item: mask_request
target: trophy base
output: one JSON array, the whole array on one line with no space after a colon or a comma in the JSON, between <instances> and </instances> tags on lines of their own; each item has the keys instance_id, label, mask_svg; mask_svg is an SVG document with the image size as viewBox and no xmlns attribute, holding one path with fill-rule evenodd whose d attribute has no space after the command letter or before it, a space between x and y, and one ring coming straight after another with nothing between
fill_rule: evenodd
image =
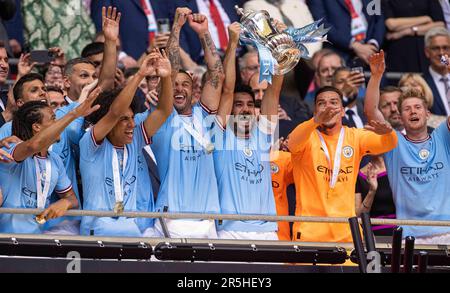
<instances>
[{"instance_id":1,"label":"trophy base","mask_svg":"<svg viewBox=\"0 0 450 293\"><path fill-rule=\"evenodd\" d=\"M268 45L271 50L273 56L278 63L275 67L275 75L283 75L289 72L297 65L301 58L301 51L297 47L291 36L284 33L275 36L269 41Z\"/></svg>"},{"instance_id":2,"label":"trophy base","mask_svg":"<svg viewBox=\"0 0 450 293\"><path fill-rule=\"evenodd\" d=\"M275 57L278 63L279 64L275 66L275 75L283 75L289 72L296 67L301 58L300 55L300 50L296 48L288 47L286 45L286 48L280 48L280 53L276 53L274 57ZM284 46L279 46L282 47Z\"/></svg>"}]
</instances>

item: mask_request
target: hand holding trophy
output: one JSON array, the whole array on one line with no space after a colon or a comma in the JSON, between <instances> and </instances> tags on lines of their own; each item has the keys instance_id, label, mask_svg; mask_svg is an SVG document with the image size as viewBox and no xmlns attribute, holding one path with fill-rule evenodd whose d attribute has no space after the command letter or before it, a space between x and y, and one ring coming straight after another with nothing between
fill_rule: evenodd
<instances>
[{"instance_id":1,"label":"hand holding trophy","mask_svg":"<svg viewBox=\"0 0 450 293\"><path fill-rule=\"evenodd\" d=\"M236 6L234 7L241 18L240 22L242 27L241 42L246 45L254 46L258 50L260 62L260 82L267 80L270 84L272 75L284 75L293 69L298 63L302 57L309 58L309 53L304 44L325 41L329 29L325 29L323 25L320 25L321 20L313 23L300 29L289 28L281 32L280 25L275 25L267 11L257 11L245 10Z\"/></svg>"}]
</instances>

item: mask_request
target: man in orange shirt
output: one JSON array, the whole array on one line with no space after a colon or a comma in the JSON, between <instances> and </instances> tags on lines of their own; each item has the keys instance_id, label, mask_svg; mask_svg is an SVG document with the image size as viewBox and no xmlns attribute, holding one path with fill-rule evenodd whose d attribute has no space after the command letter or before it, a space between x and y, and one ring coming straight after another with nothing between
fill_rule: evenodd
<instances>
[{"instance_id":1,"label":"man in orange shirt","mask_svg":"<svg viewBox=\"0 0 450 293\"><path fill-rule=\"evenodd\" d=\"M293 169L291 159L291 155L289 152L281 151L273 151L271 154L271 162L272 184L273 191L275 199L277 215L280 216L289 216L289 207L287 193L287 188L289 185L294 183L293 174ZM291 237L289 222L278 222L278 232L277 232L279 240L290 241Z\"/></svg>"},{"instance_id":2,"label":"man in orange shirt","mask_svg":"<svg viewBox=\"0 0 450 293\"><path fill-rule=\"evenodd\" d=\"M331 87L324 87L318 91L315 97L315 111L314 118L298 126L290 135L289 148L291 152L296 192L296 216L347 217L355 216L355 186L361 160L363 156L385 153L396 147L397 143L397 136L388 123L371 121L371 124L364 129L349 128L342 126L342 118L345 114L342 102L342 94L338 89ZM293 227L293 239L297 241L322 242L352 242L351 234L348 224L314 223L295 223Z\"/></svg>"}]
</instances>

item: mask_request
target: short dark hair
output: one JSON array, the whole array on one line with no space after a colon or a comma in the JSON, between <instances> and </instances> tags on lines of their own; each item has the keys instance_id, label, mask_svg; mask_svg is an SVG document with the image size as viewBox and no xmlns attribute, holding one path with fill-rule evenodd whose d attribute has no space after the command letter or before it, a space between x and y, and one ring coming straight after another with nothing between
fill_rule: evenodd
<instances>
[{"instance_id":1,"label":"short dark hair","mask_svg":"<svg viewBox=\"0 0 450 293\"><path fill-rule=\"evenodd\" d=\"M402 89L398 87L394 86L387 86L383 88L382 88L380 92L380 97L384 95L384 94L397 92L401 94L402 93Z\"/></svg>"},{"instance_id":2,"label":"short dark hair","mask_svg":"<svg viewBox=\"0 0 450 293\"><path fill-rule=\"evenodd\" d=\"M24 141L31 139L33 136L32 126L34 123L38 123L42 122L43 116L41 110L50 106L47 103L42 101L31 101L26 103L15 112L12 123L12 135L16 136L20 139Z\"/></svg>"},{"instance_id":3,"label":"short dark hair","mask_svg":"<svg viewBox=\"0 0 450 293\"><path fill-rule=\"evenodd\" d=\"M127 79L132 76L136 74L139 70L139 67L133 67L131 68L127 68L124 73L125 79Z\"/></svg>"},{"instance_id":4,"label":"short dark hair","mask_svg":"<svg viewBox=\"0 0 450 293\"><path fill-rule=\"evenodd\" d=\"M5 48L5 44L1 41L0 42L0 48Z\"/></svg>"},{"instance_id":5,"label":"short dark hair","mask_svg":"<svg viewBox=\"0 0 450 293\"><path fill-rule=\"evenodd\" d=\"M69 60L66 64L64 70L64 76L67 76L72 74L73 72L73 67L77 65L78 64L89 64L93 66L94 68L96 67L95 64L86 58L74 58L76 59Z\"/></svg>"},{"instance_id":6,"label":"short dark hair","mask_svg":"<svg viewBox=\"0 0 450 293\"><path fill-rule=\"evenodd\" d=\"M340 60L342 68L343 67L347 66L346 65L345 59L337 52L333 50L331 50L331 51L323 55L320 59L321 60L326 57L333 56L333 55L337 56ZM320 63L322 61L319 61L318 66L316 69L316 71L319 71Z\"/></svg>"},{"instance_id":7,"label":"short dark hair","mask_svg":"<svg viewBox=\"0 0 450 293\"><path fill-rule=\"evenodd\" d=\"M244 93L249 94L252 98L253 102L255 102L255 95L251 87L247 85L241 84L238 83L235 87L234 93Z\"/></svg>"},{"instance_id":8,"label":"short dark hair","mask_svg":"<svg viewBox=\"0 0 450 293\"><path fill-rule=\"evenodd\" d=\"M24 84L35 80L40 80L43 84L44 82L45 84L43 76L37 73L30 73L25 75L18 80L14 86L13 90L13 94L15 101L16 101L23 98L23 90Z\"/></svg>"},{"instance_id":9,"label":"short dark hair","mask_svg":"<svg viewBox=\"0 0 450 293\"><path fill-rule=\"evenodd\" d=\"M344 66L337 68L334 73L332 78L334 82L336 80L337 74L338 74L343 71L351 72L351 69L349 67Z\"/></svg>"},{"instance_id":10,"label":"short dark hair","mask_svg":"<svg viewBox=\"0 0 450 293\"><path fill-rule=\"evenodd\" d=\"M338 94L342 102L343 100L343 93L338 89L334 87L330 86L325 86L321 88L316 92L314 99L314 103L316 103L317 99L317 97L321 94L325 92L333 92Z\"/></svg>"},{"instance_id":11,"label":"short dark hair","mask_svg":"<svg viewBox=\"0 0 450 293\"><path fill-rule=\"evenodd\" d=\"M94 42L85 46L83 50L82 49L81 57L83 58L87 58L94 55L100 54L104 52L104 43L100 42Z\"/></svg>"},{"instance_id":12,"label":"short dark hair","mask_svg":"<svg viewBox=\"0 0 450 293\"><path fill-rule=\"evenodd\" d=\"M62 89L56 86L46 86L47 92L57 92L63 95L64 95L64 93Z\"/></svg>"},{"instance_id":13,"label":"short dark hair","mask_svg":"<svg viewBox=\"0 0 450 293\"><path fill-rule=\"evenodd\" d=\"M114 101L119 95L124 88L120 87L109 91L102 92L99 96L94 103L94 105L100 105L99 110L86 117L86 121L92 125L94 125L100 121L109 111L110 108ZM130 106L130 107L134 114L136 114L138 109L138 104L135 96Z\"/></svg>"}]
</instances>

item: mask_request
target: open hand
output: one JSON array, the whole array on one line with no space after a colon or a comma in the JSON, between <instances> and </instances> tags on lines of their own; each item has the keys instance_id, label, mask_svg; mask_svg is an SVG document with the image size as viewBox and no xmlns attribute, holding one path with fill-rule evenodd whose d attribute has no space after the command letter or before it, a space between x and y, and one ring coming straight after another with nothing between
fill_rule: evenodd
<instances>
[{"instance_id":1,"label":"open hand","mask_svg":"<svg viewBox=\"0 0 450 293\"><path fill-rule=\"evenodd\" d=\"M121 12L117 12L117 8L109 6L108 8L104 7L102 9L102 15L103 33L105 37L105 39L111 41L116 42L119 37L119 28L121 16Z\"/></svg>"},{"instance_id":2,"label":"open hand","mask_svg":"<svg viewBox=\"0 0 450 293\"><path fill-rule=\"evenodd\" d=\"M386 121L382 122L373 120L371 120L369 124L365 126L365 129L373 132L379 135L383 135L391 133L393 129L391 125L387 122Z\"/></svg>"},{"instance_id":3,"label":"open hand","mask_svg":"<svg viewBox=\"0 0 450 293\"><path fill-rule=\"evenodd\" d=\"M376 53L370 56L369 61L369 63L371 71L372 76L380 77L384 74L385 70L385 55L383 50L382 50L378 53Z\"/></svg>"}]
</instances>

